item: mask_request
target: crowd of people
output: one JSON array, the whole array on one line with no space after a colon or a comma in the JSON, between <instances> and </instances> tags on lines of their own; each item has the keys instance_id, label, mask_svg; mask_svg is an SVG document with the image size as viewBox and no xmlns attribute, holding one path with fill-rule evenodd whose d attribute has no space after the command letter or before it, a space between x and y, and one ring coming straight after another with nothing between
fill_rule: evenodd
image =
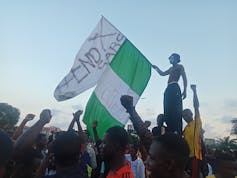
<instances>
[{"instance_id":1,"label":"crowd of people","mask_svg":"<svg viewBox=\"0 0 237 178\"><path fill-rule=\"evenodd\" d=\"M104 135L104 138L100 139L97 133L97 126L104 123L99 123L96 119L91 127L93 128L93 135L89 135L86 131L82 129L80 117L83 112L79 110L73 114L72 120L67 131L53 132L48 138L45 134L41 133L44 126L51 121L52 116L50 110L46 109L41 112L38 121L25 132L23 130L28 121L32 120L36 116L33 114L28 114L19 126L11 133L4 129L0 130L0 178L110 178L203 178L207 177L226 178L234 178L237 174L237 161L236 152L217 150L210 150L206 149L203 139L203 134L202 123L199 110L199 103L197 93L196 85L192 85L194 114L190 109L183 109L182 100L186 98L187 80L183 65L179 65L180 59L179 54L172 54L169 59L172 67L164 72L154 65L152 66L161 76L169 75L168 86L164 94L164 113L157 116L157 125L150 131L147 122L141 119L133 104L133 98L127 95L121 96L120 100L122 105L126 110L134 127L134 131L128 131L119 126L115 126L108 129ZM180 77L183 77L184 89L182 95L178 83ZM182 119L187 123L186 127L182 129ZM1 117L4 117L4 113L1 113ZM74 129L74 125L77 125L77 129Z\"/></svg>"}]
</instances>

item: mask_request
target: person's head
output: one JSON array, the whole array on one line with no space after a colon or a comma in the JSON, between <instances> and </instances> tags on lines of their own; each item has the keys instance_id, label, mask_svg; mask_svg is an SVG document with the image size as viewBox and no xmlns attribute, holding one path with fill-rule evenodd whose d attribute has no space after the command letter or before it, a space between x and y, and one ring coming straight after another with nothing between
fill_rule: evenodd
<instances>
[{"instance_id":1,"label":"person's head","mask_svg":"<svg viewBox=\"0 0 237 178\"><path fill-rule=\"evenodd\" d=\"M152 136L155 137L162 135L161 134L161 129L159 127L156 127L152 128Z\"/></svg>"},{"instance_id":2,"label":"person's head","mask_svg":"<svg viewBox=\"0 0 237 178\"><path fill-rule=\"evenodd\" d=\"M129 152L132 158L136 158L137 157L138 149L139 151L139 146L136 144L130 144Z\"/></svg>"},{"instance_id":3,"label":"person's head","mask_svg":"<svg viewBox=\"0 0 237 178\"><path fill-rule=\"evenodd\" d=\"M101 145L102 151L101 149L103 160L108 161L112 161L117 158L121 156L124 156L125 151L127 147L128 141L128 135L125 129L119 126L114 126L116 127L109 128L105 134L103 141L103 142Z\"/></svg>"},{"instance_id":4,"label":"person's head","mask_svg":"<svg viewBox=\"0 0 237 178\"><path fill-rule=\"evenodd\" d=\"M48 141L46 135L42 133L40 133L37 138L36 141L36 145L38 149L42 150L46 148L47 147L47 143Z\"/></svg>"},{"instance_id":5,"label":"person's head","mask_svg":"<svg viewBox=\"0 0 237 178\"><path fill-rule=\"evenodd\" d=\"M158 127L159 126L163 126L164 118L164 114L160 114L157 116L157 121L156 119L157 122Z\"/></svg>"},{"instance_id":6,"label":"person's head","mask_svg":"<svg viewBox=\"0 0 237 178\"><path fill-rule=\"evenodd\" d=\"M154 138L149 151L148 166L148 168L151 172L151 178L159 177L162 178L171 178L175 177L178 178L183 174L186 164L187 161L189 157L189 149L188 145L184 139L180 136L176 134L170 133L168 133Z\"/></svg>"},{"instance_id":7,"label":"person's head","mask_svg":"<svg viewBox=\"0 0 237 178\"><path fill-rule=\"evenodd\" d=\"M57 167L69 167L77 164L79 160L81 151L81 144L79 136L74 132L73 131L69 131L67 132L61 132L56 135L56 138L53 143L53 151L55 158L55 162Z\"/></svg>"},{"instance_id":8,"label":"person's head","mask_svg":"<svg viewBox=\"0 0 237 178\"><path fill-rule=\"evenodd\" d=\"M193 114L191 110L189 109L184 109L182 113L182 116L184 120L188 123L190 123L193 119Z\"/></svg>"},{"instance_id":9,"label":"person's head","mask_svg":"<svg viewBox=\"0 0 237 178\"><path fill-rule=\"evenodd\" d=\"M11 140L7 134L0 130L0 178L2 178L4 175L5 170L5 166L9 160L10 160L13 153L13 145Z\"/></svg>"},{"instance_id":10,"label":"person's head","mask_svg":"<svg viewBox=\"0 0 237 178\"><path fill-rule=\"evenodd\" d=\"M148 128L149 128L151 124L151 121L146 120L144 123L147 129Z\"/></svg>"},{"instance_id":11,"label":"person's head","mask_svg":"<svg viewBox=\"0 0 237 178\"><path fill-rule=\"evenodd\" d=\"M173 53L169 58L170 63L174 65L179 63L180 61L180 55L175 53Z\"/></svg>"}]
</instances>

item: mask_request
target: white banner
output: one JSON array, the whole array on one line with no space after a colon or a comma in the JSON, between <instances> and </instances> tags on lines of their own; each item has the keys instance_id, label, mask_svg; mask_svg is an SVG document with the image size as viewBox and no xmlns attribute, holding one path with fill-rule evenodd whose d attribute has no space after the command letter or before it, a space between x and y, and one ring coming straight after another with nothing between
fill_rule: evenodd
<instances>
[{"instance_id":1,"label":"white banner","mask_svg":"<svg viewBox=\"0 0 237 178\"><path fill-rule=\"evenodd\" d=\"M70 71L59 84L56 88L54 92L54 97L59 101L63 101L74 97L86 90L96 85L97 82L100 78L106 68L111 61L118 50L125 40L125 36L121 33L113 26L103 17L102 17L96 27L84 43L77 54L73 65Z\"/></svg>"}]
</instances>

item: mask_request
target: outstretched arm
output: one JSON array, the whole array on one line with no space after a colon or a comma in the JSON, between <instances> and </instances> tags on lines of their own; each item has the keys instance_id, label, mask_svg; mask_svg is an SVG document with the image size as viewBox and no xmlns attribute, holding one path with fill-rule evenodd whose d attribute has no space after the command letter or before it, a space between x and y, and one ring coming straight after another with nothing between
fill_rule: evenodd
<instances>
[{"instance_id":1,"label":"outstretched arm","mask_svg":"<svg viewBox=\"0 0 237 178\"><path fill-rule=\"evenodd\" d=\"M195 112L195 119L196 119L200 117L199 108L199 102L196 89L196 85L191 85L191 88L193 92L193 104Z\"/></svg>"},{"instance_id":2,"label":"outstretched arm","mask_svg":"<svg viewBox=\"0 0 237 178\"><path fill-rule=\"evenodd\" d=\"M74 118L73 118L68 128L68 132L69 131L73 130L73 128L75 124L75 122L76 122Z\"/></svg>"},{"instance_id":3,"label":"outstretched arm","mask_svg":"<svg viewBox=\"0 0 237 178\"><path fill-rule=\"evenodd\" d=\"M162 69L158 69L160 68L155 65L151 65L153 66L151 67L157 71L159 75L164 76L171 74L170 73L170 69L169 69L165 71L160 70Z\"/></svg>"},{"instance_id":4,"label":"outstretched arm","mask_svg":"<svg viewBox=\"0 0 237 178\"><path fill-rule=\"evenodd\" d=\"M81 114L84 112L82 110L78 110L77 112L73 114L74 120L76 121L78 128L78 135L82 137L84 137L82 138L86 140L87 138L86 134L85 133L82 128L81 123L80 125L80 120Z\"/></svg>"},{"instance_id":5,"label":"outstretched arm","mask_svg":"<svg viewBox=\"0 0 237 178\"><path fill-rule=\"evenodd\" d=\"M125 95L121 97L121 103L130 115L130 120L132 121L134 128L136 131L141 140L141 142L144 146L147 152L149 151L150 146L152 142L152 135L150 131L149 131L144 123L138 114L133 106L133 97L126 95Z\"/></svg>"},{"instance_id":6,"label":"outstretched arm","mask_svg":"<svg viewBox=\"0 0 237 178\"><path fill-rule=\"evenodd\" d=\"M77 112L73 114L73 117L75 118L72 118L76 121L78 128L78 132L84 134L83 130L80 123L80 117L83 112L82 110L78 110Z\"/></svg>"},{"instance_id":7,"label":"outstretched arm","mask_svg":"<svg viewBox=\"0 0 237 178\"><path fill-rule=\"evenodd\" d=\"M14 133L12 138L15 140L23 133L23 130L27 122L33 120L33 118L36 116L33 114L27 114L25 118L17 128L15 132Z\"/></svg>"},{"instance_id":8,"label":"outstretched arm","mask_svg":"<svg viewBox=\"0 0 237 178\"><path fill-rule=\"evenodd\" d=\"M184 100L186 97L187 83L187 79L185 71L183 66L180 67L182 67L181 76L182 76L184 89L182 95Z\"/></svg>"},{"instance_id":9,"label":"outstretched arm","mask_svg":"<svg viewBox=\"0 0 237 178\"><path fill-rule=\"evenodd\" d=\"M40 115L40 119L31 127L20 137L17 140L15 146L15 154L17 155L22 153L23 152L24 154L24 150L31 147L34 143L38 135L41 131L45 124L49 123L51 119L51 114L50 110L46 109L42 111Z\"/></svg>"}]
</instances>

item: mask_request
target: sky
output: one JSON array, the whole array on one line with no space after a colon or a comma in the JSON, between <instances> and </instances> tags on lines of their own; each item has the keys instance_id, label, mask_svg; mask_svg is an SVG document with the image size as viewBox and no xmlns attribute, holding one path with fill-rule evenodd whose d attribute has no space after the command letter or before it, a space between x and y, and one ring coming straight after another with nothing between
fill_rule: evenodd
<instances>
[{"instance_id":1,"label":"sky","mask_svg":"<svg viewBox=\"0 0 237 178\"><path fill-rule=\"evenodd\" d=\"M0 102L8 103L20 109L21 113L21 121L27 113L35 113L38 117L41 110L45 108L51 108L53 115L50 125L66 129L72 118L72 113L79 109L84 109L91 93L93 88L72 99L62 102L58 102L54 99L53 94L55 88L72 67L76 55L81 46L103 15L127 37L147 58L150 62L165 70L170 67L168 59L169 55L174 52L179 53L188 79L188 85L195 83L197 87L200 104L200 111L206 138L217 138L229 135L231 126L230 120L237 117L237 72L236 68L237 64L237 21L237 1L233 0L222 1L210 0L191 1L187 0L177 1L165 0L122 0L118 1L104 0L91 0L85 1L77 0L65 1L52 0L30 1L23 0L21 1L0 1ZM144 120L151 120L154 127L156 115L163 112L163 93L167 85L167 77L161 77L153 69L151 78L136 107L138 112ZM192 92L188 86L188 96L183 102L184 108L192 108ZM37 118L29 124L31 125L35 122ZM182 90L182 82L180 84Z\"/></svg>"}]
</instances>

